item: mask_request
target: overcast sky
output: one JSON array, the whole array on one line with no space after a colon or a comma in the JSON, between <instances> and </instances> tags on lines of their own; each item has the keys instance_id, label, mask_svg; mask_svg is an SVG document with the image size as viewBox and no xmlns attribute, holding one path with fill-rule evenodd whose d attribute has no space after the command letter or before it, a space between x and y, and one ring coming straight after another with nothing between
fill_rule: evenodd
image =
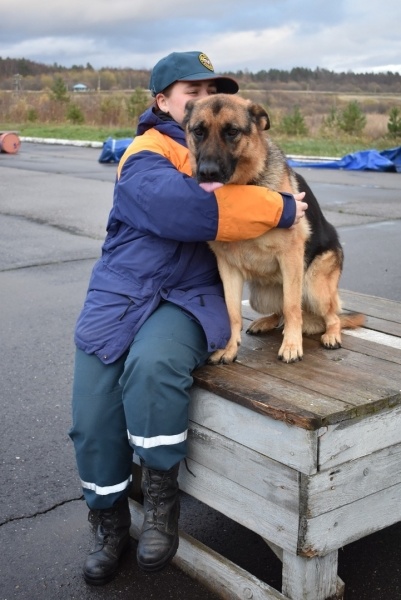
<instances>
[{"instance_id":1,"label":"overcast sky","mask_svg":"<svg viewBox=\"0 0 401 600\"><path fill-rule=\"evenodd\" d=\"M207 54L217 72L244 70L255 72L272 68L289 70L294 67L322 68L334 71L374 72L401 71L401 0L334 0L51 0L0 0L0 58L24 58L47 64L55 63L68 67L90 63L95 69L105 67L151 69L155 62L172 51L198 50Z\"/></svg>"}]
</instances>

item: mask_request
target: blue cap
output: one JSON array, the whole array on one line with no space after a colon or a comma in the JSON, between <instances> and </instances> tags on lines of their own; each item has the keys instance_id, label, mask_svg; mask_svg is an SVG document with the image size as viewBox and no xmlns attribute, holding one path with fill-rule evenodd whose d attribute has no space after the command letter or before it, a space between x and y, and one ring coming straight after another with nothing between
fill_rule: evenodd
<instances>
[{"instance_id":1,"label":"blue cap","mask_svg":"<svg viewBox=\"0 0 401 600\"><path fill-rule=\"evenodd\" d=\"M217 93L223 93L234 94L238 91L239 87L236 81L227 77L217 76L214 71L213 65L207 55L198 51L193 51L189 52L175 52L170 54L159 61L152 70L149 87L153 96L155 96L177 81L190 81L213 80L216 85Z\"/></svg>"}]
</instances>

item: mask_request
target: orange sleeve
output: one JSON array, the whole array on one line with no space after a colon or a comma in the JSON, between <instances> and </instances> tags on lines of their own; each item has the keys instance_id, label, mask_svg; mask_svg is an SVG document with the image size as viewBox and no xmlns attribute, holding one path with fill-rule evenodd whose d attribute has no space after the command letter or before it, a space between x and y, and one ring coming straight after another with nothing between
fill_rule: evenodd
<instances>
[{"instance_id":1,"label":"orange sleeve","mask_svg":"<svg viewBox=\"0 0 401 600\"><path fill-rule=\"evenodd\" d=\"M270 229L276 227L280 220L283 210L283 198L281 194L262 187L250 185L226 185L214 191L218 203L219 213L219 220L216 241L239 241L258 237Z\"/></svg>"}]
</instances>

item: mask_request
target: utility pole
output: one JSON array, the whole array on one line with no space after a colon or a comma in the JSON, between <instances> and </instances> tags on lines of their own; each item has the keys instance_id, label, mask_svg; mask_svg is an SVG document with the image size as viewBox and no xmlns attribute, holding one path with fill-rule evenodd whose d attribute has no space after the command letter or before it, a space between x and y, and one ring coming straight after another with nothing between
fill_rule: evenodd
<instances>
[{"instance_id":1,"label":"utility pole","mask_svg":"<svg viewBox=\"0 0 401 600\"><path fill-rule=\"evenodd\" d=\"M17 95L20 92L21 88L21 75L17 73L17 74L14 75L14 91Z\"/></svg>"}]
</instances>

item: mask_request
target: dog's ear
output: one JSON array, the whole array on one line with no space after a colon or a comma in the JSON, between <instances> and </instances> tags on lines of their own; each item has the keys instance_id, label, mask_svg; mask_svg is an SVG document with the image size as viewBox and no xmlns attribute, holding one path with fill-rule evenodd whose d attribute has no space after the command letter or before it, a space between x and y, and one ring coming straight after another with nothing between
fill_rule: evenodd
<instances>
[{"instance_id":1,"label":"dog's ear","mask_svg":"<svg viewBox=\"0 0 401 600\"><path fill-rule=\"evenodd\" d=\"M182 124L183 129L185 130L193 110L194 105L195 101L194 100L190 100L185 104L184 116Z\"/></svg>"},{"instance_id":2,"label":"dog's ear","mask_svg":"<svg viewBox=\"0 0 401 600\"><path fill-rule=\"evenodd\" d=\"M249 108L249 110L251 117L254 121L260 130L268 130L270 127L270 120L268 114L262 106L258 104L252 103Z\"/></svg>"}]
</instances>

